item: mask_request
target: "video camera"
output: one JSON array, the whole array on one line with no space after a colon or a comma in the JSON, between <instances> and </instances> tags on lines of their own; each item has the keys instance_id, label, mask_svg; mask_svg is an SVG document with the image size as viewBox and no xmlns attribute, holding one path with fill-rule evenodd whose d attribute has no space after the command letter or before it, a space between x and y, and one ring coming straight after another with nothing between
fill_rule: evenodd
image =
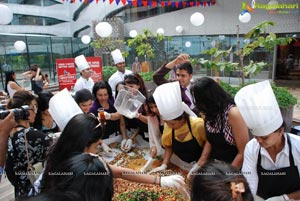
<instances>
[{"instance_id":1,"label":"video camera","mask_svg":"<svg viewBox=\"0 0 300 201\"><path fill-rule=\"evenodd\" d=\"M24 106L19 107L21 108L16 108L9 110L0 111L0 119L3 119L9 115L9 114L11 110L14 114L15 121L22 119L23 120L28 120L29 118L29 107L28 105L24 105Z\"/></svg>"}]
</instances>

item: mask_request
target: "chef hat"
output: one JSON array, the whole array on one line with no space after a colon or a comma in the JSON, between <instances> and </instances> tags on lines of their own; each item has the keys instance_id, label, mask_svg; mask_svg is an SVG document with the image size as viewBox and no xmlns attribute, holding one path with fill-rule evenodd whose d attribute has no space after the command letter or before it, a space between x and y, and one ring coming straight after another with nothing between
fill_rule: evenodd
<instances>
[{"instance_id":1,"label":"chef hat","mask_svg":"<svg viewBox=\"0 0 300 201\"><path fill-rule=\"evenodd\" d=\"M65 89L61 91L52 97L49 102L49 113L50 113L52 117L58 125L61 130L63 130L71 118L78 114L83 113L72 97L67 89L65 87Z\"/></svg>"},{"instance_id":2,"label":"chef hat","mask_svg":"<svg viewBox=\"0 0 300 201\"><path fill-rule=\"evenodd\" d=\"M163 120L171 120L175 119L181 115L183 114L183 108L181 94L179 82L177 81L178 82L173 82L164 84L157 87L153 94L154 99L159 111L160 115L161 115Z\"/></svg>"},{"instance_id":3,"label":"chef hat","mask_svg":"<svg viewBox=\"0 0 300 201\"><path fill-rule=\"evenodd\" d=\"M90 67L84 55L79 55L81 56L77 56L75 59L75 62L80 72L81 71L82 71L86 69L90 68Z\"/></svg>"},{"instance_id":4,"label":"chef hat","mask_svg":"<svg viewBox=\"0 0 300 201\"><path fill-rule=\"evenodd\" d=\"M115 50L111 52L111 55L114 61L114 64L117 64L125 61L120 50L119 49L115 49Z\"/></svg>"},{"instance_id":5,"label":"chef hat","mask_svg":"<svg viewBox=\"0 0 300 201\"><path fill-rule=\"evenodd\" d=\"M238 107L241 114L248 127L252 132L256 136L265 136L270 134L280 127L283 122L282 115L279 108L278 104L272 89L269 81L268 80L254 84L249 85L244 87L238 91L235 97L235 102Z\"/></svg>"}]
</instances>

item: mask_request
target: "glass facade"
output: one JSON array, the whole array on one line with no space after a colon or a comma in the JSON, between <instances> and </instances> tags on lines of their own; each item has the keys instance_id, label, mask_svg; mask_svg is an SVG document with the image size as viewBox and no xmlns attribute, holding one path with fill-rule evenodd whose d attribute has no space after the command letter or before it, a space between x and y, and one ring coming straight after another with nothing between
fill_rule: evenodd
<instances>
[{"instance_id":1,"label":"glass facade","mask_svg":"<svg viewBox=\"0 0 300 201\"><path fill-rule=\"evenodd\" d=\"M33 35L20 35L16 34L8 35L0 34L0 55L1 77L1 84L0 89L3 89L4 82L3 75L4 71L13 70L18 74L17 78L22 80L21 73L29 69L30 64L38 64L41 68L43 73L49 75L50 79L54 82L56 79L55 61L59 58L71 58L83 54L86 56L94 56L93 49L88 45L82 44L80 38L74 38L56 37ZM22 52L15 50L14 43L17 41L22 41L26 43L26 48Z\"/></svg>"}]
</instances>

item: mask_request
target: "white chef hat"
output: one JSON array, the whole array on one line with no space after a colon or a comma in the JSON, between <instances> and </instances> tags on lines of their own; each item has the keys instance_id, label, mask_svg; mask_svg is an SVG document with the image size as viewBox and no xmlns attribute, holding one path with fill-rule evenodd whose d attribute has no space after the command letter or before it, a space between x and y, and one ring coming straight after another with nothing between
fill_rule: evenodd
<instances>
[{"instance_id":1,"label":"white chef hat","mask_svg":"<svg viewBox=\"0 0 300 201\"><path fill-rule=\"evenodd\" d=\"M183 108L181 94L179 82L178 81L176 82L172 82L161 85L156 88L153 94L154 99L159 111L160 115L161 115L163 120L171 120L175 119L181 115L183 114Z\"/></svg>"},{"instance_id":2,"label":"white chef hat","mask_svg":"<svg viewBox=\"0 0 300 201\"><path fill-rule=\"evenodd\" d=\"M75 62L80 72L81 71L82 71L86 69L90 68L90 67L84 55L80 55L75 58Z\"/></svg>"},{"instance_id":3,"label":"white chef hat","mask_svg":"<svg viewBox=\"0 0 300 201\"><path fill-rule=\"evenodd\" d=\"M58 125L61 130L63 130L71 118L78 114L83 113L82 111L76 103L67 89L65 87L65 89L56 94L50 99L49 104L49 113L50 113L52 117Z\"/></svg>"},{"instance_id":4,"label":"white chef hat","mask_svg":"<svg viewBox=\"0 0 300 201\"><path fill-rule=\"evenodd\" d=\"M113 59L115 65L116 64L117 64L125 61L120 50L119 49L115 49L115 50L111 52L111 55Z\"/></svg>"},{"instance_id":5,"label":"white chef hat","mask_svg":"<svg viewBox=\"0 0 300 201\"><path fill-rule=\"evenodd\" d=\"M282 115L279 108L277 101L274 94L269 81L268 80L254 84L249 85L244 87L238 91L234 99L237 106L242 116L248 127L252 132L256 136L265 136L270 134L280 127L282 125L283 121Z\"/></svg>"}]
</instances>

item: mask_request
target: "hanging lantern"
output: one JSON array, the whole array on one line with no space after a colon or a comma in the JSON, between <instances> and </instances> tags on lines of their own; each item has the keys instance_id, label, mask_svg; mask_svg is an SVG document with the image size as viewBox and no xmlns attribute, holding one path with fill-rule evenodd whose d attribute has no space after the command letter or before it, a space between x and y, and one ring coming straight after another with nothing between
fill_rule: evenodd
<instances>
[{"instance_id":1,"label":"hanging lantern","mask_svg":"<svg viewBox=\"0 0 300 201\"><path fill-rule=\"evenodd\" d=\"M14 44L14 48L18 51L22 52L23 51L26 49L26 45L24 41L16 41Z\"/></svg>"},{"instance_id":2,"label":"hanging lantern","mask_svg":"<svg viewBox=\"0 0 300 201\"><path fill-rule=\"evenodd\" d=\"M185 45L187 48L191 47L191 42L190 41L186 41Z\"/></svg>"},{"instance_id":3,"label":"hanging lantern","mask_svg":"<svg viewBox=\"0 0 300 201\"><path fill-rule=\"evenodd\" d=\"M176 26L176 32L178 33L182 33L183 31L183 27L181 26Z\"/></svg>"},{"instance_id":4,"label":"hanging lantern","mask_svg":"<svg viewBox=\"0 0 300 201\"><path fill-rule=\"evenodd\" d=\"M190 20L191 23L195 26L201 26L204 22L204 18L203 14L199 12L195 12L195 13L191 15Z\"/></svg>"},{"instance_id":5,"label":"hanging lantern","mask_svg":"<svg viewBox=\"0 0 300 201\"><path fill-rule=\"evenodd\" d=\"M158 28L156 32L158 33L156 34L160 34L163 35L164 33L164 29L162 28Z\"/></svg>"},{"instance_id":6,"label":"hanging lantern","mask_svg":"<svg viewBox=\"0 0 300 201\"><path fill-rule=\"evenodd\" d=\"M83 35L81 38L82 43L85 44L89 44L91 41L91 39L89 35Z\"/></svg>"},{"instance_id":7,"label":"hanging lantern","mask_svg":"<svg viewBox=\"0 0 300 201\"><path fill-rule=\"evenodd\" d=\"M225 39L225 35L219 35L219 40L221 40L221 41Z\"/></svg>"},{"instance_id":8,"label":"hanging lantern","mask_svg":"<svg viewBox=\"0 0 300 201\"><path fill-rule=\"evenodd\" d=\"M96 33L101 37L109 37L111 35L112 31L112 27L109 23L105 22L101 22L97 24L95 28Z\"/></svg>"},{"instance_id":9,"label":"hanging lantern","mask_svg":"<svg viewBox=\"0 0 300 201\"><path fill-rule=\"evenodd\" d=\"M132 30L129 32L129 36L132 38L135 38L137 35L138 34L136 30Z\"/></svg>"},{"instance_id":10,"label":"hanging lantern","mask_svg":"<svg viewBox=\"0 0 300 201\"><path fill-rule=\"evenodd\" d=\"M5 25L11 23L11 22L13 18L13 14L10 8L5 5L1 4L0 5L0 14L1 12L0 24Z\"/></svg>"},{"instance_id":11,"label":"hanging lantern","mask_svg":"<svg viewBox=\"0 0 300 201\"><path fill-rule=\"evenodd\" d=\"M248 12L244 12L242 11L239 15L239 21L243 23L248 23L251 19L251 14Z\"/></svg>"}]
</instances>

